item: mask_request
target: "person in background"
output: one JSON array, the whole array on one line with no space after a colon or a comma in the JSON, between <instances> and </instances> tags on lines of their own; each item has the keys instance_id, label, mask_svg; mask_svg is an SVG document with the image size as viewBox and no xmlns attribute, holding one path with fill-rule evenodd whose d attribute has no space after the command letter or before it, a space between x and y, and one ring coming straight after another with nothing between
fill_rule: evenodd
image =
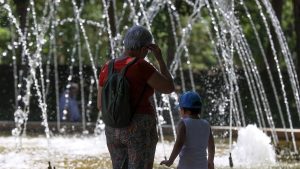
<instances>
[{"instance_id":1,"label":"person in background","mask_svg":"<svg viewBox=\"0 0 300 169\"><path fill-rule=\"evenodd\" d=\"M70 86L69 90L67 89L61 94L59 102L60 116L61 120L64 121L79 122L81 119L81 114L79 110L78 102L76 99L79 89L79 87L77 83L71 83Z\"/></svg>"},{"instance_id":2,"label":"person in background","mask_svg":"<svg viewBox=\"0 0 300 169\"><path fill-rule=\"evenodd\" d=\"M163 59L160 48L152 42L153 38L150 32L145 28L141 26L132 26L127 32L124 39L125 52L123 57L117 58L114 63L114 70L119 71L129 63L136 59L138 60L130 66L125 75L129 82L130 90L130 96L131 106L135 108L135 111L131 122L128 127L122 128L113 128L109 126L105 126L106 141L112 162L113 169L152 169L153 165L156 146L158 139L156 128L156 118L155 107L150 103L155 90L161 93L170 93L174 91L174 85L172 76L171 76ZM101 110L101 99L102 89L108 77L108 61L102 68L99 77L98 99L97 100L98 109ZM159 71L154 68L151 64L144 60L148 52L152 52L159 65Z\"/></svg>"},{"instance_id":3,"label":"person in background","mask_svg":"<svg viewBox=\"0 0 300 169\"><path fill-rule=\"evenodd\" d=\"M182 118L177 127L177 138L171 154L169 159L161 162L160 164L163 165L171 166L179 153L180 160L179 158L178 169L214 169L214 159L215 149L214 140L209 123L205 120L199 117L201 111L202 105L201 98L198 93L194 92L188 91L181 96L179 100L180 113ZM207 155L207 148L208 150L208 158Z\"/></svg>"}]
</instances>

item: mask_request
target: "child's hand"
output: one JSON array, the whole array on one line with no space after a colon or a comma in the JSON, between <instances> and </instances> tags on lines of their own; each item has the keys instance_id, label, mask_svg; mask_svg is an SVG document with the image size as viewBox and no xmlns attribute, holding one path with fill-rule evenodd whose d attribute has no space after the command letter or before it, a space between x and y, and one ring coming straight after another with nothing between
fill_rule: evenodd
<instances>
[{"instance_id":1,"label":"child's hand","mask_svg":"<svg viewBox=\"0 0 300 169\"><path fill-rule=\"evenodd\" d=\"M212 161L208 161L208 169L214 169L214 162Z\"/></svg>"},{"instance_id":2,"label":"child's hand","mask_svg":"<svg viewBox=\"0 0 300 169\"><path fill-rule=\"evenodd\" d=\"M161 162L160 165L164 165L163 164L169 167L173 164L173 162L169 160L165 160Z\"/></svg>"}]
</instances>

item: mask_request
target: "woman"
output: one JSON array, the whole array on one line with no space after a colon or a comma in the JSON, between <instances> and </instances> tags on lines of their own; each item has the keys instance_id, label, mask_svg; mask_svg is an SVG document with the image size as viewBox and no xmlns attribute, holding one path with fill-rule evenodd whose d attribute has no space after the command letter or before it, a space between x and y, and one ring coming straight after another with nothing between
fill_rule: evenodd
<instances>
[{"instance_id":1,"label":"woman","mask_svg":"<svg viewBox=\"0 0 300 169\"><path fill-rule=\"evenodd\" d=\"M125 51L123 57L115 60L114 67L115 70L119 71L136 57L138 60L134 64L130 66L125 75L130 83L130 95L132 106L137 105L131 124L125 128L113 128L106 125L105 130L107 144L110 154L112 160L112 164L114 169L128 168L133 169L152 169L154 160L155 150L158 139L156 127L155 109L151 103L151 99L155 90L161 93L170 93L174 91L174 85L172 77L169 72L163 59L160 48L156 44L152 44L153 39L151 34L148 30L141 26L134 26L127 31L124 40ZM108 72L108 61L103 67L100 73L97 105L99 110L101 110L101 98L102 88L107 80ZM149 51L153 53L159 65L159 72L150 64L144 60L145 57Z\"/></svg>"}]
</instances>

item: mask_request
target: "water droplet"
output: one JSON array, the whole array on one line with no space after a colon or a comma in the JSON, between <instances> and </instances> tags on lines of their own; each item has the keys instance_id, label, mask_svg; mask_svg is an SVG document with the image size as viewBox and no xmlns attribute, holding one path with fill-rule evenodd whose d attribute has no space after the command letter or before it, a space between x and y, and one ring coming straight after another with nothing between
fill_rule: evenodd
<instances>
[{"instance_id":1,"label":"water droplet","mask_svg":"<svg viewBox=\"0 0 300 169\"><path fill-rule=\"evenodd\" d=\"M63 114L66 115L67 114L67 110L63 110Z\"/></svg>"},{"instance_id":2,"label":"water droplet","mask_svg":"<svg viewBox=\"0 0 300 169\"><path fill-rule=\"evenodd\" d=\"M4 51L2 54L3 57L7 56L7 51Z\"/></svg>"},{"instance_id":3,"label":"water droplet","mask_svg":"<svg viewBox=\"0 0 300 169\"><path fill-rule=\"evenodd\" d=\"M7 45L7 48L10 50L12 50L12 46L11 45Z\"/></svg>"}]
</instances>

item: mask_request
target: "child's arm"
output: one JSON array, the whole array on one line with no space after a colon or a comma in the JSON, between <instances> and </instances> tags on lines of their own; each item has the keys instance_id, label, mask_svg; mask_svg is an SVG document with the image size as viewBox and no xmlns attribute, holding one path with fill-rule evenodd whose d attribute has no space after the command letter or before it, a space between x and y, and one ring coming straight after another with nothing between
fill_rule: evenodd
<instances>
[{"instance_id":1,"label":"child's arm","mask_svg":"<svg viewBox=\"0 0 300 169\"><path fill-rule=\"evenodd\" d=\"M172 165L174 161L180 152L184 144L185 140L186 132L186 128L183 121L181 120L179 124L178 123L177 132L177 138L176 140L171 154L169 160L165 160L160 163L161 165L164 164L168 166L168 167Z\"/></svg>"},{"instance_id":2,"label":"child's arm","mask_svg":"<svg viewBox=\"0 0 300 169\"><path fill-rule=\"evenodd\" d=\"M210 169L214 169L214 160L215 148L214 139L210 128L210 134L208 142L208 168Z\"/></svg>"}]
</instances>

